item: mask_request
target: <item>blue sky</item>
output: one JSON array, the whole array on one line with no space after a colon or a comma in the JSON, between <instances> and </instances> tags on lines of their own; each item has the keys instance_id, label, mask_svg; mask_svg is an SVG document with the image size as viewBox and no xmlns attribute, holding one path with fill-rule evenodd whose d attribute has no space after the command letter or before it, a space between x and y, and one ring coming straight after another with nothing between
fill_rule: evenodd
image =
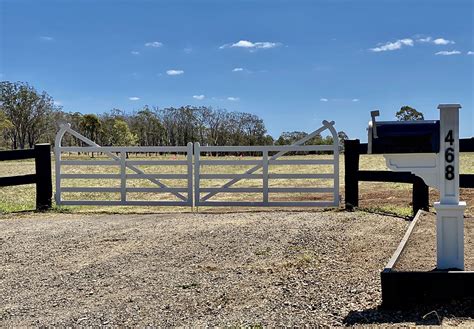
<instances>
[{"instance_id":1,"label":"blue sky","mask_svg":"<svg viewBox=\"0 0 474 329\"><path fill-rule=\"evenodd\" d=\"M381 120L391 120L402 105L410 105L423 112L427 119L438 119L437 103L461 103L461 136L474 136L474 1L256 1L102 1L80 0L49 1L0 0L0 76L2 80L27 81L41 91L45 90L68 111L101 113L115 107L130 112L147 104L162 107L188 105L202 105L254 113L263 118L270 134L276 137L283 131L301 130L310 132L318 128L323 119L336 121L336 129L346 131L350 138L365 138L370 109L381 109Z\"/></svg>"}]
</instances>

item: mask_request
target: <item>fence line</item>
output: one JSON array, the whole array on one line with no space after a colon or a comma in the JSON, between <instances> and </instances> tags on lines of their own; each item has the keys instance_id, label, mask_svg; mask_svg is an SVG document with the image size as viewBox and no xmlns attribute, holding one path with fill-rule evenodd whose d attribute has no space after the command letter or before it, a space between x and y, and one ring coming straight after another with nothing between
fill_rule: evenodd
<instances>
[{"instance_id":1,"label":"fence line","mask_svg":"<svg viewBox=\"0 0 474 329\"><path fill-rule=\"evenodd\" d=\"M36 210L45 210L51 208L52 204L52 187L51 164L51 144L36 144L34 149L17 150L7 151L0 151L0 161L27 159L35 158L35 174L20 175L5 177L0 177L0 187L7 186L12 186L30 184L36 184Z\"/></svg>"},{"instance_id":2,"label":"fence line","mask_svg":"<svg viewBox=\"0 0 474 329\"><path fill-rule=\"evenodd\" d=\"M345 169L345 205L346 209L351 209L359 206L359 189L358 185L359 181L386 182L391 182L408 183L413 184L412 203L413 214L415 214L421 209L428 210L429 206L429 191L428 187L421 178L409 172L375 171L359 170L359 158L361 154L367 154L367 143L362 143L357 139L353 140L346 140L344 145ZM474 174L460 174L460 187L465 188L474 188ZM460 139L460 152L474 152L474 138L468 139Z\"/></svg>"}]
</instances>

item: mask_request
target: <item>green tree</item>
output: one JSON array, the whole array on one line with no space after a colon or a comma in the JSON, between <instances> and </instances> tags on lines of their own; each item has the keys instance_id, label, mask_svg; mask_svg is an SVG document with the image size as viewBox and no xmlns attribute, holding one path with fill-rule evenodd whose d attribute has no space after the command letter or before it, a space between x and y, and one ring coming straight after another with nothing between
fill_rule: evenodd
<instances>
[{"instance_id":1,"label":"green tree","mask_svg":"<svg viewBox=\"0 0 474 329\"><path fill-rule=\"evenodd\" d=\"M87 114L82 117L79 125L82 131L86 137L96 142L101 129L101 123L97 115L93 114Z\"/></svg>"},{"instance_id":2,"label":"green tree","mask_svg":"<svg viewBox=\"0 0 474 329\"><path fill-rule=\"evenodd\" d=\"M13 128L14 128L12 123L2 111L0 111L0 147L7 147L8 145L8 136Z\"/></svg>"},{"instance_id":3,"label":"green tree","mask_svg":"<svg viewBox=\"0 0 474 329\"><path fill-rule=\"evenodd\" d=\"M47 134L48 129L52 129L52 120L50 120L50 116L55 107L52 97L45 92L40 94L32 87L26 83L3 81L0 84L0 110L13 127L6 131L6 138L10 140L11 146L14 149L18 148L23 149L27 146L32 147L38 142L47 138Z\"/></svg>"},{"instance_id":4,"label":"green tree","mask_svg":"<svg viewBox=\"0 0 474 329\"><path fill-rule=\"evenodd\" d=\"M134 115L130 119L130 126L131 132L135 134L138 138L138 142L140 146L157 146L163 144L164 133L164 129L157 115L156 111L153 111L147 107L140 110Z\"/></svg>"},{"instance_id":5,"label":"green tree","mask_svg":"<svg viewBox=\"0 0 474 329\"><path fill-rule=\"evenodd\" d=\"M424 114L420 112L413 108L409 106L403 106L396 114L398 121L405 121L420 120L424 120Z\"/></svg>"},{"instance_id":6,"label":"green tree","mask_svg":"<svg viewBox=\"0 0 474 329\"><path fill-rule=\"evenodd\" d=\"M138 137L130 131L128 124L124 120L116 119L113 126L112 137L112 146L133 146L138 144Z\"/></svg>"}]
</instances>

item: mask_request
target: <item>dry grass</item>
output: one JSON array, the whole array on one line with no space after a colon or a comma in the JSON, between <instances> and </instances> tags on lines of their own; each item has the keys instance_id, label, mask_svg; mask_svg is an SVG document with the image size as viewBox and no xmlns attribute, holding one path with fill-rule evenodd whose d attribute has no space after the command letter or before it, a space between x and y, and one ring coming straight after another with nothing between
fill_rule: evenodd
<instances>
[{"instance_id":1,"label":"dry grass","mask_svg":"<svg viewBox=\"0 0 474 329\"><path fill-rule=\"evenodd\" d=\"M360 183L360 192L361 206L378 211L393 213L404 216L410 215L411 185L399 183L365 183ZM35 209L35 185L25 185L0 188L0 212L12 212ZM190 211L190 207L153 207L82 206L54 208L59 211L88 212L116 212L121 213ZM322 179L279 179L269 181L269 187L332 187L332 180ZM332 165L310 165L288 166L270 166L269 173L332 173ZM34 160L0 162L0 176L9 176L25 174L34 172ZM74 187L86 186L107 187L120 187L120 181L116 179L72 179L64 181L63 186ZM292 193L290 194L270 194L270 201L294 200L298 201L321 200L330 200L331 195L327 194L308 193L304 194ZM104 173L119 174L119 166L63 166L63 173ZM63 200L83 199L100 200L119 200L119 193L63 193ZM386 170L384 158L379 155L361 156L360 163L360 170ZM261 201L261 194L255 193L223 193L215 196L210 200L245 201ZM206 166L201 169L201 173L242 173L253 166L247 165L237 166ZM167 193L129 193L127 197L131 200L179 200L174 196ZM186 166L137 166L147 173L186 173ZM461 158L461 173L474 173L474 153L462 153ZM262 187L262 181L258 179L243 179L232 187ZM156 187L153 183L147 180L127 180L127 187ZM219 187L229 180L223 179L217 180L201 180L201 187ZM162 156L141 158L132 156L133 159L152 159L183 160L185 156L161 155ZM186 180L160 180L170 187L186 187ZM340 156L340 178L341 194L343 194L344 182L344 158ZM293 159L314 159L331 158L323 155L285 157ZM474 203L473 194L463 190L462 195L466 201L472 205ZM72 155L64 159L88 159L91 157ZM214 208L199 209L209 211L227 211L232 209ZM259 159L258 157L242 157L246 160ZM216 159L215 157L202 157L203 160ZM96 155L95 159L107 159ZM240 159L236 157L226 157L226 159ZM53 182L54 180L54 162L53 165Z\"/></svg>"}]
</instances>

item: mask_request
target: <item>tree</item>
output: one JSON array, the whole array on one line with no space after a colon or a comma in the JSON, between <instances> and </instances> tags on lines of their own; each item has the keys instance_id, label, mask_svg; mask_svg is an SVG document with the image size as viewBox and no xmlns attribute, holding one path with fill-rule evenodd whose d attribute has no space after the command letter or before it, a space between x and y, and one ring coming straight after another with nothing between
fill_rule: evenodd
<instances>
[{"instance_id":1,"label":"tree","mask_svg":"<svg viewBox=\"0 0 474 329\"><path fill-rule=\"evenodd\" d=\"M12 123L2 111L0 111L0 133L1 131L0 138L0 147L3 146L7 146L8 135L9 135L11 130L14 128Z\"/></svg>"},{"instance_id":2,"label":"tree","mask_svg":"<svg viewBox=\"0 0 474 329\"><path fill-rule=\"evenodd\" d=\"M83 116L79 125L84 135L91 140L96 142L101 128L101 123L97 115L93 114L87 114Z\"/></svg>"},{"instance_id":3,"label":"tree","mask_svg":"<svg viewBox=\"0 0 474 329\"><path fill-rule=\"evenodd\" d=\"M147 107L140 110L134 115L130 119L130 130L138 137L138 141L140 146L157 146L163 144L164 130L163 126L160 121L156 112L151 110Z\"/></svg>"},{"instance_id":4,"label":"tree","mask_svg":"<svg viewBox=\"0 0 474 329\"><path fill-rule=\"evenodd\" d=\"M47 138L46 132L50 129L51 123L50 116L55 108L52 98L45 92L40 94L32 87L26 83L18 82L13 83L8 81L2 81L0 84L0 110L13 127L6 131L6 136L11 142L11 147L14 149L18 148L24 149L27 144L31 147L41 140Z\"/></svg>"},{"instance_id":5,"label":"tree","mask_svg":"<svg viewBox=\"0 0 474 329\"><path fill-rule=\"evenodd\" d=\"M115 119L115 122L113 126L112 139L112 146L134 146L138 144L138 137L130 131L128 124L123 120L119 119Z\"/></svg>"},{"instance_id":6,"label":"tree","mask_svg":"<svg viewBox=\"0 0 474 329\"><path fill-rule=\"evenodd\" d=\"M292 132L283 132L276 142L276 145L290 145L299 140L309 135L305 132L298 131L294 131ZM310 144L312 143L307 143Z\"/></svg>"},{"instance_id":7,"label":"tree","mask_svg":"<svg viewBox=\"0 0 474 329\"><path fill-rule=\"evenodd\" d=\"M424 114L420 112L413 108L409 106L403 106L396 114L398 121L405 121L420 120L424 120Z\"/></svg>"}]
</instances>

